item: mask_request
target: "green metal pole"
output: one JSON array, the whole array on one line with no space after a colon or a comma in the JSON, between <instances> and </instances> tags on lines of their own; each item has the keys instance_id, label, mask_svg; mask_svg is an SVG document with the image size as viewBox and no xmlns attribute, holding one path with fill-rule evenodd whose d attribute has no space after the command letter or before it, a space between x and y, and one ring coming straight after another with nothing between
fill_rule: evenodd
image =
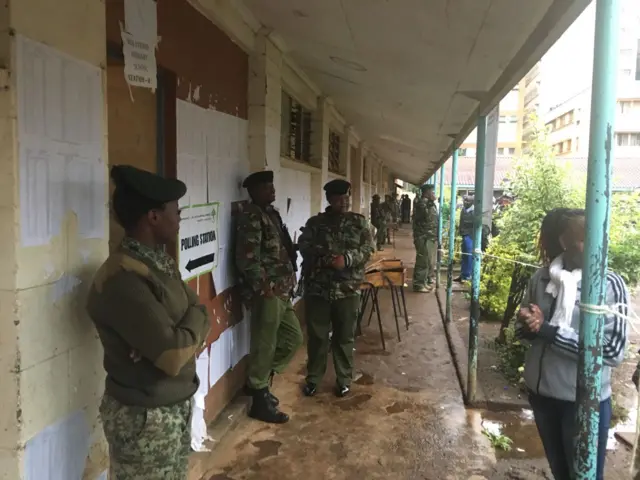
<instances>
[{"instance_id":1,"label":"green metal pole","mask_svg":"<svg viewBox=\"0 0 640 480\"><path fill-rule=\"evenodd\" d=\"M436 284L436 289L440 288L442 257L442 245L443 223L444 188L444 165L440 169L439 182L440 180L438 193L439 197L439 206L438 213L439 211L437 246Z\"/></svg>"},{"instance_id":2,"label":"green metal pole","mask_svg":"<svg viewBox=\"0 0 640 480\"><path fill-rule=\"evenodd\" d=\"M445 323L450 324L452 320L452 304L453 282L453 264L455 249L454 250L456 233L455 231L457 192L457 179L458 157L458 149L453 151L452 160L451 187L451 201L450 208L449 231L448 261L447 278L446 306Z\"/></svg>"},{"instance_id":3,"label":"green metal pole","mask_svg":"<svg viewBox=\"0 0 640 480\"><path fill-rule=\"evenodd\" d=\"M605 303L607 275L608 247L610 213L612 148L616 102L617 62L620 7L619 0L597 0L594 48L594 56L586 199L586 230L582 276L581 303L585 305L601 305ZM579 434L574 461L577 480L592 480L596 478L597 467L603 335L603 315L592 310L582 310L580 315L579 352L577 382L577 395Z\"/></svg>"},{"instance_id":4,"label":"green metal pole","mask_svg":"<svg viewBox=\"0 0 640 480\"><path fill-rule=\"evenodd\" d=\"M482 232L483 222L483 198L486 134L486 117L482 116L478 118L477 133L477 148L476 152L474 220L473 251L473 264L470 317L469 326L468 359L467 394L467 404L471 404L475 401L477 386L478 329L478 324L480 313L479 293L480 289Z\"/></svg>"}]
</instances>

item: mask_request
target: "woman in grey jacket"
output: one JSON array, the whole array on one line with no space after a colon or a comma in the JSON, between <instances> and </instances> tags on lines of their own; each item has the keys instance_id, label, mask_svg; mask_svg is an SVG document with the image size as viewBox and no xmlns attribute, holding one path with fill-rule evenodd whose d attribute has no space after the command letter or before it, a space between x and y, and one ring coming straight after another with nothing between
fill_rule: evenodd
<instances>
[{"instance_id":1,"label":"woman in grey jacket","mask_svg":"<svg viewBox=\"0 0 640 480\"><path fill-rule=\"evenodd\" d=\"M539 242L541 258L544 264L532 277L516 322L516 335L531 342L525 360L524 377L538 430L555 480L570 480L575 477L573 465L575 444L578 432L576 394L579 349L578 345L580 318L579 301L585 230L583 210L557 209L547 214L542 223ZM624 357L627 338L627 322L628 291L620 275L608 271L607 278L606 304L621 315L607 314L604 318L603 365L601 376L601 392L597 479L603 479L606 446L611 415L611 368L619 365Z\"/></svg>"}]
</instances>

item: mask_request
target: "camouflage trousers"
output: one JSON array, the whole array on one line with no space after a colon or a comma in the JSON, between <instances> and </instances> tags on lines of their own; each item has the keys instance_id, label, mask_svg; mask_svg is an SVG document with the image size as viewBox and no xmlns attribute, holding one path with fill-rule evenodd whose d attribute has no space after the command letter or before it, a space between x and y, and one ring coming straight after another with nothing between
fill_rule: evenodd
<instances>
[{"instance_id":1,"label":"camouflage trousers","mask_svg":"<svg viewBox=\"0 0 640 480\"><path fill-rule=\"evenodd\" d=\"M148 408L125 405L105 394L100 407L100 415L106 439L109 445L110 463L109 480L186 480L188 471L188 459L190 452L191 434L190 429L192 406L191 399L169 407Z\"/></svg>"},{"instance_id":2,"label":"camouflage trousers","mask_svg":"<svg viewBox=\"0 0 640 480\"><path fill-rule=\"evenodd\" d=\"M290 300L285 300L275 296L270 298L257 298L251 309L251 341L248 371L248 386L254 389L261 389L269 386L269 380L272 373L282 373L293 357L304 340L299 321Z\"/></svg>"},{"instance_id":3,"label":"camouflage trousers","mask_svg":"<svg viewBox=\"0 0 640 480\"><path fill-rule=\"evenodd\" d=\"M376 226L377 232L376 239L377 249L382 250L387 240L388 232L388 227L387 223L380 223Z\"/></svg>"},{"instance_id":4,"label":"camouflage trousers","mask_svg":"<svg viewBox=\"0 0 640 480\"><path fill-rule=\"evenodd\" d=\"M418 289L426 287L432 283L435 270L435 266L437 250L435 240L424 236L420 236L418 237L414 237L414 244L416 251L416 257L413 278L413 288Z\"/></svg>"}]
</instances>

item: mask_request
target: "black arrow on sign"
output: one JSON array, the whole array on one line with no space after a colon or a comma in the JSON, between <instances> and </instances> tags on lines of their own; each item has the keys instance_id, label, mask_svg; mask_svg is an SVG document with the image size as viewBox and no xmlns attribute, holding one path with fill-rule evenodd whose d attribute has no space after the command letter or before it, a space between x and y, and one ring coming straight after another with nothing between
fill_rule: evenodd
<instances>
[{"instance_id":1,"label":"black arrow on sign","mask_svg":"<svg viewBox=\"0 0 640 480\"><path fill-rule=\"evenodd\" d=\"M186 268L190 273L194 269L207 264L215 262L214 261L215 254L213 253L198 258L190 261L186 264Z\"/></svg>"}]
</instances>

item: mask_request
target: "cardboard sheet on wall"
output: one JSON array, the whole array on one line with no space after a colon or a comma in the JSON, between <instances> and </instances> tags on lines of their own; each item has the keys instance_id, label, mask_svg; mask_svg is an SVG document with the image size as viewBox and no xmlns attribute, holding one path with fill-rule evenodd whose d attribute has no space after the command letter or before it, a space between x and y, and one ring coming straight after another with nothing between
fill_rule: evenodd
<instances>
[{"instance_id":1,"label":"cardboard sheet on wall","mask_svg":"<svg viewBox=\"0 0 640 480\"><path fill-rule=\"evenodd\" d=\"M21 241L23 246L47 245L55 235L59 235L65 215L74 211L78 222L78 233L81 238L104 238L107 213L106 204L106 167L103 156L103 110L102 73L99 68L71 58L49 47L17 35L17 55L18 137L19 141Z\"/></svg>"}]
</instances>

